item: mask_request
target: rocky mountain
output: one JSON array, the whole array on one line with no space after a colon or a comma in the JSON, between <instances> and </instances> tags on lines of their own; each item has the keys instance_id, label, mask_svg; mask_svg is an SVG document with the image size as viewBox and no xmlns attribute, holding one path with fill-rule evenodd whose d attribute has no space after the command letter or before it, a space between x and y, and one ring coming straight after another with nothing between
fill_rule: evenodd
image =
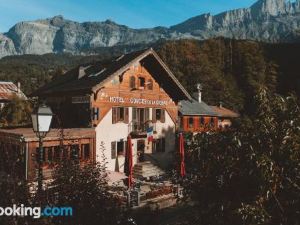
<instances>
[{"instance_id":1,"label":"rocky mountain","mask_svg":"<svg viewBox=\"0 0 300 225\"><path fill-rule=\"evenodd\" d=\"M236 39L245 39L256 40L266 42L292 42L300 40L299 32L300 28L300 0L297 0L292 2L284 0L260 0L248 8L232 10L221 13L217 15L205 14L191 18L184 22L170 27L158 27L147 29L133 29L126 26L117 24L111 20L107 20L103 22L90 22L80 23L64 19L61 15L52 18L30 22L22 22L17 24L6 33L0 35L0 57L18 54L31 54L62 53L66 52L76 54L90 52L94 49L103 47L120 46L144 46L152 44L160 40L167 40L186 39L191 38L201 40L219 36Z\"/></svg>"}]
</instances>

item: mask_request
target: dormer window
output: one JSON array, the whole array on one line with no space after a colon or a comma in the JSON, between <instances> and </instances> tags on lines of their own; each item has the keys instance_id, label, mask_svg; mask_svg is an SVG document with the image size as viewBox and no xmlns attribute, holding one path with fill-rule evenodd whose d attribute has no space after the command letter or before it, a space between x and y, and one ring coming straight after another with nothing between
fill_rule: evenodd
<instances>
[{"instance_id":1,"label":"dormer window","mask_svg":"<svg viewBox=\"0 0 300 225\"><path fill-rule=\"evenodd\" d=\"M130 87L131 89L135 89L136 87L136 80L134 76L131 76L130 79Z\"/></svg>"},{"instance_id":2,"label":"dormer window","mask_svg":"<svg viewBox=\"0 0 300 225\"><path fill-rule=\"evenodd\" d=\"M143 77L139 77L139 87L140 89L144 89L145 87L145 78Z\"/></svg>"}]
</instances>

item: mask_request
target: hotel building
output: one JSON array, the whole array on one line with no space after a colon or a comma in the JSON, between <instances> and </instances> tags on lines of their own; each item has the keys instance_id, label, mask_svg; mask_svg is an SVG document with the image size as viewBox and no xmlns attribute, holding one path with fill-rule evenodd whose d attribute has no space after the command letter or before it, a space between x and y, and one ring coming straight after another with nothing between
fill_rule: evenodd
<instances>
[{"instance_id":1,"label":"hotel building","mask_svg":"<svg viewBox=\"0 0 300 225\"><path fill-rule=\"evenodd\" d=\"M96 153L98 162L102 160L102 150L107 161L107 170L123 172L127 137L131 135L133 146L134 163L146 160L153 161L165 169L171 161L175 147L175 134L178 122L178 103L183 100L191 100L191 97L178 81L166 65L162 61L153 49L149 49L121 56L106 65L95 64L80 66L68 72L64 75L36 91L34 95L46 101L55 114L59 116L64 128L91 127L95 129L96 137Z\"/></svg>"},{"instance_id":2,"label":"hotel building","mask_svg":"<svg viewBox=\"0 0 300 225\"><path fill-rule=\"evenodd\" d=\"M180 130L188 132L200 132L218 128L218 113L202 101L200 88L194 100L179 82L170 70L153 49L148 49L120 56L108 63L96 63L79 66L58 77L36 91L32 95L50 106L55 115L52 122L52 130L47 136L44 142L44 156L43 169L46 177L60 160L77 160L81 163L106 160L108 171L124 172L126 142L129 135L132 139L133 155L133 163L142 170L143 161L148 161L162 169L167 169L172 162L176 148L176 131ZM29 180L34 180L37 169L37 162L35 157L38 143L31 128L0 130L0 145L4 155L9 146L25 159L20 167L24 169L23 175ZM64 145L65 153L57 153L59 145ZM61 136L58 131L66 130L67 135Z\"/></svg>"}]
</instances>

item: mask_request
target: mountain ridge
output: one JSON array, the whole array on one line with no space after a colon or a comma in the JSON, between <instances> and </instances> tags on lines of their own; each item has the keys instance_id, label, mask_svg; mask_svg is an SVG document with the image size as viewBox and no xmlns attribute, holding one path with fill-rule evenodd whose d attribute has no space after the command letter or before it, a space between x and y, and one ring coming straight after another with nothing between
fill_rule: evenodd
<instances>
[{"instance_id":1,"label":"mountain ridge","mask_svg":"<svg viewBox=\"0 0 300 225\"><path fill-rule=\"evenodd\" d=\"M85 22L81 23L69 20L60 15L50 18L18 23L12 27L9 31L0 35L0 58L8 55L29 54L64 53L79 54L86 53L100 47L125 46L131 46L140 45L147 46L161 40L193 39L202 40L217 37L221 37L237 39L246 39L272 43L281 42L293 42L298 40L298 30L300 30L300 0L292 2L284 0L259 0L248 8L236 9L227 11L214 15L208 13L193 17L176 25L168 27L160 27L136 29L131 28L125 25L120 25L110 20L99 22Z\"/></svg>"}]
</instances>

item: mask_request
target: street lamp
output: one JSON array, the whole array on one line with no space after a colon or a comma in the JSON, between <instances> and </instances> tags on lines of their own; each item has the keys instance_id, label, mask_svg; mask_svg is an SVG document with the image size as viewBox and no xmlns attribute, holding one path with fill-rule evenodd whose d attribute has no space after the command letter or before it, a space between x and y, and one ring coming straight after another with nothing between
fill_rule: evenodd
<instances>
[{"instance_id":1,"label":"street lamp","mask_svg":"<svg viewBox=\"0 0 300 225\"><path fill-rule=\"evenodd\" d=\"M32 118L33 130L36 134L39 139L38 163L38 191L41 191L42 189L43 174L42 171L43 151L43 139L47 134L49 132L52 119L53 115L51 108L43 104L41 105L35 109L31 115Z\"/></svg>"}]
</instances>

